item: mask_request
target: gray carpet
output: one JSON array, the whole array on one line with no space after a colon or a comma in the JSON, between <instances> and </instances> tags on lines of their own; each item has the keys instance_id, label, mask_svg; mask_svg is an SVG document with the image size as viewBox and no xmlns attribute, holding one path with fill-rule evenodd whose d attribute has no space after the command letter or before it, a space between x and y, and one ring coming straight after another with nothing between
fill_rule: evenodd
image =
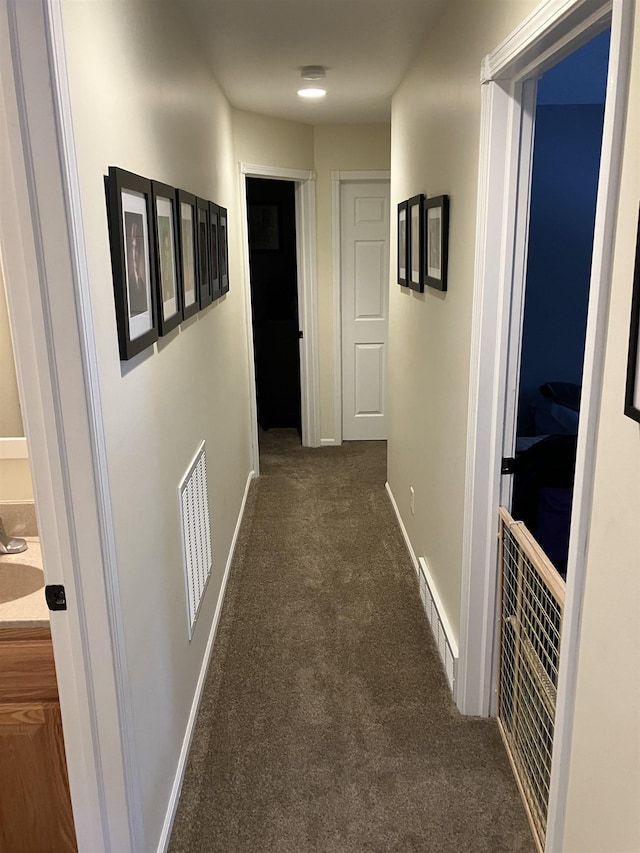
<instances>
[{"instance_id":1,"label":"gray carpet","mask_svg":"<svg viewBox=\"0 0 640 853\"><path fill-rule=\"evenodd\" d=\"M454 707L419 598L416 579L385 491L386 445L382 442L349 442L339 448L302 449L294 431L275 430L261 436L261 477L251 487L171 839L170 853L312 853L385 853L487 851L535 851L531 835L495 722L462 717Z\"/></svg>"}]
</instances>

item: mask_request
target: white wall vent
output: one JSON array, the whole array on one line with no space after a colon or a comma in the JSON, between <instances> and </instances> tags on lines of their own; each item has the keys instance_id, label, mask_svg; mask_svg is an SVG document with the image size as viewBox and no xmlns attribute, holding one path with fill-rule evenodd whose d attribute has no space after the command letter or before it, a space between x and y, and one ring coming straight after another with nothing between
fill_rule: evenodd
<instances>
[{"instance_id":1,"label":"white wall vent","mask_svg":"<svg viewBox=\"0 0 640 853\"><path fill-rule=\"evenodd\" d=\"M200 605L210 574L212 562L211 534L208 498L205 443L203 440L179 486L179 499L183 553L186 589L189 640L191 640Z\"/></svg>"},{"instance_id":2,"label":"white wall vent","mask_svg":"<svg viewBox=\"0 0 640 853\"><path fill-rule=\"evenodd\" d=\"M418 575L420 595L426 615L432 630L454 700L458 659L458 647L455 641L443 606L430 573L425 559L420 556Z\"/></svg>"}]
</instances>

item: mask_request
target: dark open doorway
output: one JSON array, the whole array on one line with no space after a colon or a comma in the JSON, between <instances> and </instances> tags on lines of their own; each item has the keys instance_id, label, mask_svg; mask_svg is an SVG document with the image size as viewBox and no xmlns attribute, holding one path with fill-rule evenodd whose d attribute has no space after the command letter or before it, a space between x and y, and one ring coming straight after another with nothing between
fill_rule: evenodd
<instances>
[{"instance_id":1,"label":"dark open doorway","mask_svg":"<svg viewBox=\"0 0 640 853\"><path fill-rule=\"evenodd\" d=\"M528 260L520 369L518 421L512 515L523 521L562 576L566 577L588 306L610 36L608 29L548 71L539 82L536 111L530 214Z\"/></svg>"},{"instance_id":2,"label":"dark open doorway","mask_svg":"<svg viewBox=\"0 0 640 853\"><path fill-rule=\"evenodd\" d=\"M298 303L295 201L295 187L294 182L247 178L247 198L250 269L258 424L264 430L275 428L295 428L301 436L301 400Z\"/></svg>"}]
</instances>

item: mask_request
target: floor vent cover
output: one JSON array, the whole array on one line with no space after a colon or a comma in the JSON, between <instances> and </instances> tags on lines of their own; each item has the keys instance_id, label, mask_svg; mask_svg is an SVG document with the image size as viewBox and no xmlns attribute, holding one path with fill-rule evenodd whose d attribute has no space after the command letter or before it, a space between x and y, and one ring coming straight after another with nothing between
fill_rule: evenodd
<instances>
[{"instance_id":1,"label":"floor vent cover","mask_svg":"<svg viewBox=\"0 0 640 853\"><path fill-rule=\"evenodd\" d=\"M205 445L203 441L179 486L179 497L186 591L189 638L191 640L200 605L210 574L212 561L211 533L209 512Z\"/></svg>"}]
</instances>

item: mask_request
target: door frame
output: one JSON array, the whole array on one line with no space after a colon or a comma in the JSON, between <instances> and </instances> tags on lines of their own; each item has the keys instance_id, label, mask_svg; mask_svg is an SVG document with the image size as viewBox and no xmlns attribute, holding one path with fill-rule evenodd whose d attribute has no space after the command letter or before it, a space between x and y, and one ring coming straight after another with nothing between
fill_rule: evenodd
<instances>
[{"instance_id":1,"label":"door frame","mask_svg":"<svg viewBox=\"0 0 640 853\"><path fill-rule=\"evenodd\" d=\"M587 550L608 309L630 66L633 0L546 0L481 63L482 98L478 204L471 351L463 547L460 655L456 701L462 713L488 716L495 708L495 684L497 556L497 511L501 486L500 463L503 445L510 322L513 290L523 290L526 244L519 236L522 230L521 192L530 192L530 164L534 125L522 106L527 98L527 80L534 79L610 24L611 44L595 227L583 381L582 412L578 442L566 604L563 631L546 851L561 851L564 826L579 647L579 630L585 580L583 561ZM528 182L519 180L528 168Z\"/></svg>"},{"instance_id":2,"label":"door frame","mask_svg":"<svg viewBox=\"0 0 640 853\"><path fill-rule=\"evenodd\" d=\"M64 584L69 609L52 614L50 619L75 830L79 851L139 850L144 845L131 704L121 614L93 322L64 43L61 0L24 3L19 0L0 0L0 203L2 256L20 396L27 438L43 553L45 582Z\"/></svg>"},{"instance_id":3,"label":"door frame","mask_svg":"<svg viewBox=\"0 0 640 853\"><path fill-rule=\"evenodd\" d=\"M334 349L334 438L321 438L321 444L325 446L342 445L342 316L341 305L342 291L341 256L341 184L345 182L390 182L391 174L389 170L358 170L352 171L336 170L331 172L332 188L332 245L333 301Z\"/></svg>"},{"instance_id":4,"label":"door frame","mask_svg":"<svg viewBox=\"0 0 640 853\"><path fill-rule=\"evenodd\" d=\"M300 327L304 334L300 348L301 414L302 446L315 447L319 445L319 395L316 242L316 172L251 164L240 161L240 202L242 250L244 259L244 290L249 363L255 378L255 354L253 340L253 321L251 295L248 220L248 211L246 197L246 180L253 177L269 180L292 181L295 185L296 244L297 266L298 312ZM254 380L250 385L250 414L252 421L252 467L259 475L259 456L257 410L257 390Z\"/></svg>"}]
</instances>

